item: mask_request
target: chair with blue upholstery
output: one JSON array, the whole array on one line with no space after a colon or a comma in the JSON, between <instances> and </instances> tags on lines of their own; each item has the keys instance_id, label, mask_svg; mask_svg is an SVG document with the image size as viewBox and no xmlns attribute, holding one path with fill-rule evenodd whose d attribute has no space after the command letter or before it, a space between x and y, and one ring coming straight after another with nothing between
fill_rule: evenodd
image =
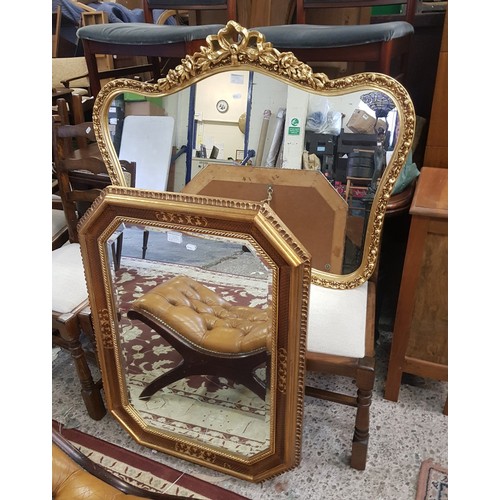
<instances>
[{"instance_id":1,"label":"chair with blue upholstery","mask_svg":"<svg viewBox=\"0 0 500 500\"><path fill-rule=\"evenodd\" d=\"M280 51L291 51L300 60L314 67L319 63L364 63L364 70L387 74L403 82L407 67L412 37L414 32L412 23L416 0L296 0L296 24L263 27L256 29L265 35L267 41ZM351 24L353 8L370 8L391 5L401 5L404 14L374 17L370 14L366 20L361 14L356 18L360 24ZM328 14L328 9L346 9L345 18ZM316 16L306 16L309 10L316 10ZM349 69L348 72L358 72L359 65ZM347 24L341 24L344 20Z\"/></svg>"},{"instance_id":2,"label":"chair with blue upholstery","mask_svg":"<svg viewBox=\"0 0 500 500\"><path fill-rule=\"evenodd\" d=\"M414 32L413 26L405 21L395 21L385 23L358 25L321 25L299 24L268 26L255 28L263 34L268 42L272 43L273 47L283 52L290 51L300 60L312 66L316 63L323 62L362 62L367 64L367 70L383 73L403 81L406 70L412 37Z\"/></svg>"},{"instance_id":3,"label":"chair with blue upholstery","mask_svg":"<svg viewBox=\"0 0 500 500\"><path fill-rule=\"evenodd\" d=\"M152 73L152 77L156 80L161 77L164 71L177 65L182 58L197 51L206 40L207 36L216 34L224 25L187 26L183 25L164 25L145 23L108 23L81 27L77 32L77 36L81 40L87 65L92 95L96 96L101 88L101 80L110 78L129 77L144 73ZM99 70L97 56L104 55L145 56L149 59L147 63L123 68L116 68ZM165 59L167 64L161 65Z\"/></svg>"}]
</instances>

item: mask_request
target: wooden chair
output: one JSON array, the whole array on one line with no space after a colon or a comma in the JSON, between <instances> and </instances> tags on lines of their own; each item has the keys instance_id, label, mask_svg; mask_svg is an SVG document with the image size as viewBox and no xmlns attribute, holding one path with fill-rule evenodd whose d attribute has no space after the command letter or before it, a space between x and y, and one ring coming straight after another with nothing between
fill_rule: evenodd
<instances>
[{"instance_id":1,"label":"wooden chair","mask_svg":"<svg viewBox=\"0 0 500 500\"><path fill-rule=\"evenodd\" d=\"M375 378L375 312L376 284L369 281L356 288L348 290L336 290L313 284L310 291L306 367L308 371L319 372L352 379L355 384L356 390L353 394L337 389L306 385L305 395L350 406L356 408L350 465L355 469L364 470L366 465L370 427L370 408Z\"/></svg>"},{"instance_id":2,"label":"wooden chair","mask_svg":"<svg viewBox=\"0 0 500 500\"><path fill-rule=\"evenodd\" d=\"M414 18L417 0L296 0L296 13L297 23L303 24L307 23L308 11L322 9L322 15L325 9L338 9L368 8L400 5L405 12L395 18L412 23ZM391 15L391 20L394 18Z\"/></svg>"},{"instance_id":3,"label":"wooden chair","mask_svg":"<svg viewBox=\"0 0 500 500\"><path fill-rule=\"evenodd\" d=\"M81 386L81 393L90 417L96 420L102 419L106 412L100 392L102 385L101 381L95 381L87 361L88 356L95 358L92 351L85 352L81 340L82 332L92 340L94 336L88 316L88 297L82 259L78 242L77 223L90 204L100 193L103 187L111 183L104 163L101 157L88 154L88 150L83 149L67 152L67 143L63 140L67 138L83 137L90 141L95 140L92 123L82 123L78 125L65 125L55 122L53 131L55 152L55 169L58 182L58 192L64 211L68 232L68 243L52 251L52 338L53 344L68 350L71 354ZM132 179L135 165L124 163Z\"/></svg>"},{"instance_id":4,"label":"wooden chair","mask_svg":"<svg viewBox=\"0 0 500 500\"><path fill-rule=\"evenodd\" d=\"M84 56L77 57L52 57L52 84L53 94L59 89L71 89L72 93L77 93L85 96L90 95L89 91L90 87L87 65Z\"/></svg>"},{"instance_id":5,"label":"wooden chair","mask_svg":"<svg viewBox=\"0 0 500 500\"><path fill-rule=\"evenodd\" d=\"M69 237L69 233L63 206L59 192L58 182L55 167L56 146L55 141L53 146L52 191L52 250L58 248L68 241ZM83 123L87 115L92 110L93 99L87 100L83 104L82 96L78 94L71 95L71 106L69 106L66 99L61 98L57 99L55 108L53 112L52 119L53 127L57 125L68 125L72 123L76 124ZM63 149L66 154L100 155L96 143L91 147L87 138L78 136L76 140L78 148L75 153L74 149L73 138L69 137L63 139L64 143Z\"/></svg>"},{"instance_id":6,"label":"wooden chair","mask_svg":"<svg viewBox=\"0 0 500 500\"><path fill-rule=\"evenodd\" d=\"M188 11L189 25L199 25L203 24L201 16L202 11L218 11L222 10L226 11L226 22L230 20L236 20L237 13L236 10L236 0L142 0L145 22L150 23L154 22L153 10L157 10L170 11L168 10L179 11ZM161 24L165 16L163 16L155 22Z\"/></svg>"},{"instance_id":7,"label":"wooden chair","mask_svg":"<svg viewBox=\"0 0 500 500\"><path fill-rule=\"evenodd\" d=\"M255 28L263 34L268 42L272 43L275 48L283 52L290 51L300 60L305 62L312 66L319 63L343 62L352 63L366 63L366 70L384 73L403 82L405 76L412 37L414 32L413 26L405 21L396 21L387 23L358 25L321 25L299 24L268 26Z\"/></svg>"},{"instance_id":8,"label":"wooden chair","mask_svg":"<svg viewBox=\"0 0 500 500\"><path fill-rule=\"evenodd\" d=\"M326 11L332 9L359 7L371 7L398 3L407 5L407 12L413 12L415 0L402 1L386 0L366 0L362 1L352 0L296 0L296 24L270 26L257 28L275 48L281 51L292 51L298 59L312 66L334 63L347 63L346 74L364 71L373 71L387 74L401 81L405 79L412 37L414 32L410 16L399 16L396 21L371 23L369 15L364 22L362 17L356 22L352 23L349 16L345 19L330 17ZM306 15L308 10L316 10L318 14L314 22L308 21Z\"/></svg>"},{"instance_id":9,"label":"wooden chair","mask_svg":"<svg viewBox=\"0 0 500 500\"><path fill-rule=\"evenodd\" d=\"M224 25L183 26L179 25L163 25L144 23L109 23L103 24L84 26L77 31L77 35L82 42L85 57L89 73L91 94L96 96L101 88L101 81L111 78L127 77L132 78L139 75L142 79L146 75L151 74L156 81L169 69L175 67L186 55L195 53L205 41L207 36L216 34ZM98 58L102 55L131 56L143 56L148 59L144 64L140 63L136 65L118 68L100 69L98 65Z\"/></svg>"}]
</instances>

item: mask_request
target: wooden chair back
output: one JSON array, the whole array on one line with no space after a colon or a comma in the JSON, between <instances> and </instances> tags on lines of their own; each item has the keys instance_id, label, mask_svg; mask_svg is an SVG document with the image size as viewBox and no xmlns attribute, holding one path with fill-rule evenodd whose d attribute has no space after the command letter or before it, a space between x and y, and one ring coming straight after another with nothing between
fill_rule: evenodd
<instances>
[{"instance_id":1,"label":"wooden chair back","mask_svg":"<svg viewBox=\"0 0 500 500\"><path fill-rule=\"evenodd\" d=\"M59 191L68 226L70 242L78 243L77 228L77 223L92 203L99 195L102 189L111 184L107 169L100 153L95 153L95 136L92 122L85 122L75 125L62 125L54 122L55 162L55 167ZM135 185L135 163L121 160L122 167L128 174L131 186ZM84 149L68 149L68 143L67 139L71 139L73 145L77 145L77 139L84 139L88 142Z\"/></svg>"},{"instance_id":2,"label":"wooden chair back","mask_svg":"<svg viewBox=\"0 0 500 500\"><path fill-rule=\"evenodd\" d=\"M331 24L336 15L345 16L342 20L337 16L338 21L333 24L370 24L372 16L372 7L378 7L395 6L400 5L404 12L400 14L388 16L377 16L377 22L393 20L402 20L413 23L416 7L416 0L297 0L296 5L296 22L300 24L313 23L317 24L317 18L321 18L326 21L324 24ZM353 9L361 9L367 9L367 15L359 14L358 22L347 22L353 19ZM308 10L314 16L314 10L317 12L313 19L308 18ZM337 9L336 13L332 14L328 12L328 9ZM343 14L339 9L344 9Z\"/></svg>"},{"instance_id":3,"label":"wooden chair back","mask_svg":"<svg viewBox=\"0 0 500 500\"><path fill-rule=\"evenodd\" d=\"M225 21L236 20L236 0L143 0L143 7L145 22L154 23L153 10L162 10L185 11L192 12L194 15L188 15L189 25L199 25L205 22L201 18L201 11L212 11L225 10L227 14Z\"/></svg>"}]
</instances>

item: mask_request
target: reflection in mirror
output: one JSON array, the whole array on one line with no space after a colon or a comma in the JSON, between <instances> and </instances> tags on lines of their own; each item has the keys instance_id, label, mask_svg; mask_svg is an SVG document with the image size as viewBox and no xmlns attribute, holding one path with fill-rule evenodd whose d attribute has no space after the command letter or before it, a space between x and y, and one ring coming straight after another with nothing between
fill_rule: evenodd
<instances>
[{"instance_id":1,"label":"reflection in mirror","mask_svg":"<svg viewBox=\"0 0 500 500\"><path fill-rule=\"evenodd\" d=\"M272 323L272 271L249 241L196 234L188 231L164 229L134 224L122 224L108 240L108 253L118 234L123 234L123 246L119 267L111 270L111 280L118 313L119 342L128 400L145 424L163 433L168 433L250 458L270 447L270 405L267 375ZM149 231L148 253L144 260L138 252L145 228Z\"/></svg>"},{"instance_id":2,"label":"reflection in mirror","mask_svg":"<svg viewBox=\"0 0 500 500\"><path fill-rule=\"evenodd\" d=\"M160 97L150 97L131 92L120 93L111 104L109 115L111 137L119 158L137 162L137 187L157 190L186 191L185 181L193 178L210 165L234 165L244 159L248 150L253 151L246 164L277 168L317 170L321 171L348 206L343 249L338 253L344 258L340 265L320 259L312 265L319 269L345 275L355 271L361 263L371 207L378 182L391 156L397 142L398 110L386 92L361 90L333 96L320 95L294 87L260 73L245 71L230 71L213 75L180 92ZM229 197L234 193L221 191L210 195ZM264 190L259 196L246 198L259 201L267 197ZM306 197L301 203L309 203Z\"/></svg>"}]
</instances>

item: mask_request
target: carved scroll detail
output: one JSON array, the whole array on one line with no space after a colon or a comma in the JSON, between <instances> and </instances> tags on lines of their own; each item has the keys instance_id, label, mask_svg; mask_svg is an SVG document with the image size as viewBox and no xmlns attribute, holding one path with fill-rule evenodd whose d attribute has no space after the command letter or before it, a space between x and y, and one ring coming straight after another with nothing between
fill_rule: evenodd
<instances>
[{"instance_id":1,"label":"carved scroll detail","mask_svg":"<svg viewBox=\"0 0 500 500\"><path fill-rule=\"evenodd\" d=\"M105 349L114 349L111 324L109 312L107 309L102 309L98 311L99 324L101 332L102 344Z\"/></svg>"},{"instance_id":2,"label":"carved scroll detail","mask_svg":"<svg viewBox=\"0 0 500 500\"><path fill-rule=\"evenodd\" d=\"M202 449L196 446L181 442L176 442L175 447L175 451L179 452L192 457L198 459L211 463L215 463L216 459L216 455L208 450Z\"/></svg>"},{"instance_id":3,"label":"carved scroll detail","mask_svg":"<svg viewBox=\"0 0 500 500\"><path fill-rule=\"evenodd\" d=\"M287 352L285 348L281 348L278 350L277 369L278 374L277 381L277 387L280 392L284 394L286 393L287 387Z\"/></svg>"}]
</instances>

